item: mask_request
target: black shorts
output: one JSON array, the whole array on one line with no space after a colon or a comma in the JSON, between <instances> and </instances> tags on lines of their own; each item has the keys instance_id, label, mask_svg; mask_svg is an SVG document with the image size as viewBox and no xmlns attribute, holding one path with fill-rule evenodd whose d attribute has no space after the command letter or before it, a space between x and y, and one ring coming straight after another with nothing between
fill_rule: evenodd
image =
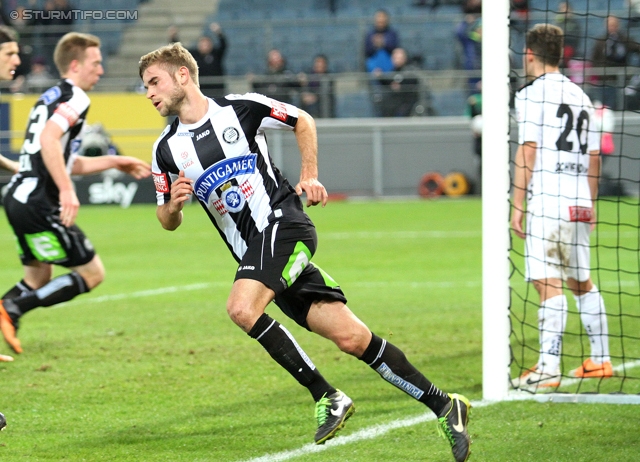
<instances>
[{"instance_id":1,"label":"black shorts","mask_svg":"<svg viewBox=\"0 0 640 462\"><path fill-rule=\"evenodd\" d=\"M308 329L306 318L312 303L318 301L339 301L346 303L346 298L340 287L330 276L311 261L316 249L317 237L314 226L305 224L281 222L270 223L261 234L249 242L248 248L239 265L235 279L250 279L260 281L275 292L274 302L284 313L298 324Z\"/></svg>"},{"instance_id":2,"label":"black shorts","mask_svg":"<svg viewBox=\"0 0 640 462\"><path fill-rule=\"evenodd\" d=\"M60 221L59 214L50 212L45 209L22 203L9 196L4 201L6 215L17 240L17 247L22 263L26 265L35 260L46 263L69 267L76 267L90 262L95 257L95 251L91 243L78 226L65 227Z\"/></svg>"}]
</instances>

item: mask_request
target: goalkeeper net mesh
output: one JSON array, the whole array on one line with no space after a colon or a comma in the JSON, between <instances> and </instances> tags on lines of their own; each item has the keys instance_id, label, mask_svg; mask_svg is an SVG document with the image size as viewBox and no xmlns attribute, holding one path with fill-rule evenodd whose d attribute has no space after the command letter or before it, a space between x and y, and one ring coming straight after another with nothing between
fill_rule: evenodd
<instances>
[{"instance_id":1,"label":"goalkeeper net mesh","mask_svg":"<svg viewBox=\"0 0 640 462\"><path fill-rule=\"evenodd\" d=\"M603 297L608 327L608 340L613 371L613 378L582 378L572 376L570 372L591 356L591 344L573 296L565 287L568 311L560 352L561 382L550 391L563 393L640 394L640 201L640 26L640 8L636 11L633 0L573 0L569 3L545 0L513 1L512 3L510 28L511 80L514 91L525 82L522 61L525 32L537 23L555 24L565 30L565 48L561 71L589 95L596 109L595 125L601 133L601 151L603 164L596 207L597 223L590 236L591 278ZM510 319L511 379L518 378L537 363L540 351L538 312L540 305L539 296L532 284L525 281L524 241L512 235L510 254ZM517 129L514 121L511 136L512 170L517 143Z\"/></svg>"}]
</instances>

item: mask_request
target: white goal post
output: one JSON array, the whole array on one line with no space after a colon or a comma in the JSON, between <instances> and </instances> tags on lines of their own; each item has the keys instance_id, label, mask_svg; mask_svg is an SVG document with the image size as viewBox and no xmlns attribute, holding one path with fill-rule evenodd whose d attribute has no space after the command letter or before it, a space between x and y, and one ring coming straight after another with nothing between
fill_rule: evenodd
<instances>
[{"instance_id":1,"label":"white goal post","mask_svg":"<svg viewBox=\"0 0 640 462\"><path fill-rule=\"evenodd\" d=\"M482 225L483 317L483 398L487 400L502 400L507 399L510 355L509 344L509 230L507 225L509 218L509 70L509 0L493 0L483 4L482 73L483 112L482 161Z\"/></svg>"}]
</instances>

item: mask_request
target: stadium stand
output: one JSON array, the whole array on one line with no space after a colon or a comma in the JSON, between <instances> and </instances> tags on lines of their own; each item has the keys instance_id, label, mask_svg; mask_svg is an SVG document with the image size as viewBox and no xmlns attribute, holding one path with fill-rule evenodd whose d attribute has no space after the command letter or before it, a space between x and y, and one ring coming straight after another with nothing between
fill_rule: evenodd
<instances>
[{"instance_id":1,"label":"stadium stand","mask_svg":"<svg viewBox=\"0 0 640 462\"><path fill-rule=\"evenodd\" d=\"M192 47L200 34L207 33L210 22L220 22L228 38L228 48L224 64L229 81L238 82L250 73L258 75L264 72L267 52L273 48L278 48L287 59L289 69L295 72L308 72L315 54L322 53L328 57L331 72L339 74L340 81L336 87L336 112L338 117L373 116L366 75L359 74L360 84L342 84L342 78L352 79L364 70L363 39L371 24L374 12L382 6L390 13L392 26L400 33L401 44L423 72L423 82L433 90L433 113L439 115L463 115L466 95L462 85L464 78L451 78L451 71L461 68L460 51L455 35L455 26L463 17L458 0L443 0L437 8L418 8L409 0L387 0L383 2L372 2L368 0L281 0L275 3L258 0L216 0L176 2L172 0L110 0L107 9L137 11L137 20L98 21L90 18L77 20L72 27L76 30L93 33L102 38L108 76L126 81L125 88L130 90L139 85L136 63L141 55L167 42L166 29L173 24L180 29L180 39L186 47ZM604 17L609 14L629 15L626 0L571 0L572 8L587 33L586 52L588 57L594 41L604 30ZM546 9L551 0L530 0L529 24L551 20L535 10ZM36 9L43 9L45 0L16 0L2 3L5 13L18 6ZM82 0L81 10L105 10L104 0ZM521 37L513 33L514 65L519 66L519 53ZM228 85L234 92L249 89L246 83ZM630 28L630 35L637 39L640 34L640 27ZM79 4L71 2L73 8L80 8Z\"/></svg>"}]
</instances>

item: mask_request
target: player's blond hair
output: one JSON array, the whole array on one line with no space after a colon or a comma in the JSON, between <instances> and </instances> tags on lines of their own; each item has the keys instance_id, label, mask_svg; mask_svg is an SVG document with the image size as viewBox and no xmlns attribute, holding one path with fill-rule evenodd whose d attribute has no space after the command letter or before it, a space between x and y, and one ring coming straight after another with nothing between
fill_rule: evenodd
<instances>
[{"instance_id":1,"label":"player's blond hair","mask_svg":"<svg viewBox=\"0 0 640 462\"><path fill-rule=\"evenodd\" d=\"M96 35L75 32L71 32L64 35L58 42L54 51L54 62L60 74L63 75L67 73L73 60L83 61L85 54L87 48L94 47L100 47L101 43L100 39Z\"/></svg>"},{"instance_id":2,"label":"player's blond hair","mask_svg":"<svg viewBox=\"0 0 640 462\"><path fill-rule=\"evenodd\" d=\"M186 67L195 85L199 87L198 67L196 61L188 50L181 45L180 41L172 44L161 47L141 57L139 64L139 74L142 79L144 71L151 65L157 64L169 73L173 77L180 67Z\"/></svg>"},{"instance_id":3,"label":"player's blond hair","mask_svg":"<svg viewBox=\"0 0 640 462\"><path fill-rule=\"evenodd\" d=\"M564 37L564 33L560 27L550 24L537 24L528 31L526 35L526 48L531 50L536 57L544 64L552 66L558 66L563 55Z\"/></svg>"}]
</instances>

